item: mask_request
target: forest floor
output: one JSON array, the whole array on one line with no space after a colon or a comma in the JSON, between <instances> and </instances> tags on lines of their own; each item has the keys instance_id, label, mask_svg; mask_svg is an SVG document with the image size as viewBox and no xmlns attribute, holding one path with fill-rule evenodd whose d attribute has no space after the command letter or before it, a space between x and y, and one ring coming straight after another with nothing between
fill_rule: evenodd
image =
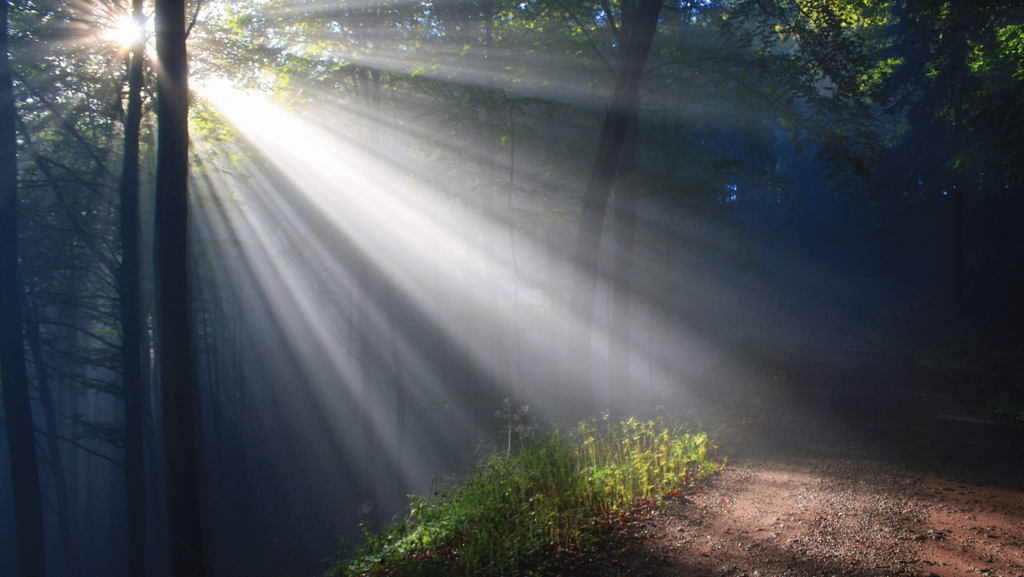
<instances>
[{"instance_id":1,"label":"forest floor","mask_svg":"<svg viewBox=\"0 0 1024 577\"><path fill-rule=\"evenodd\" d=\"M689 384L690 393L672 400L674 406L692 408L717 434L717 442L729 454L728 467L673 501L662 511L621 520L599 543L557 559L545 573L567 577L622 575L744 577L793 576L951 576L970 575L1024 577L1024 428L1021 423L991 412L967 376L921 368L910 361L890 360L859 351L838 351L782 366L715 366Z\"/></svg>"}]
</instances>

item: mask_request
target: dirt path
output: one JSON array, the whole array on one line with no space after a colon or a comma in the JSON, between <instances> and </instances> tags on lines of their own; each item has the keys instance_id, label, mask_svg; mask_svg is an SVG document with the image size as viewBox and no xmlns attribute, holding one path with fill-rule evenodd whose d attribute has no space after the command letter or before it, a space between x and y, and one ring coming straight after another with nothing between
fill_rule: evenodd
<instances>
[{"instance_id":1,"label":"dirt path","mask_svg":"<svg viewBox=\"0 0 1024 577\"><path fill-rule=\"evenodd\" d=\"M966 384L904 362L889 361L855 352L829 354L791 367L718 367L693 382L692 395L678 400L683 407L700 405L724 426L723 442L734 449L727 469L670 505L665 513L640 516L618 527L603 543L552 568L552 575L701 575L731 577L869 575L957 576L961 575L1024 576L1024 429L989 412Z\"/></svg>"}]
</instances>

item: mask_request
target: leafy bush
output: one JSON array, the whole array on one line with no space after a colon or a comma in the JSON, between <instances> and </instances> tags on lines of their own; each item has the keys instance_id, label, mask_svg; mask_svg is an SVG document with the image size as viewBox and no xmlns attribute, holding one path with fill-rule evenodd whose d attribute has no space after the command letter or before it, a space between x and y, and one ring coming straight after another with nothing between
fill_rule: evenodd
<instances>
[{"instance_id":1,"label":"leafy bush","mask_svg":"<svg viewBox=\"0 0 1024 577\"><path fill-rule=\"evenodd\" d=\"M327 575L339 577L357 575L411 575L508 574L540 563L553 552L595 538L602 521L631 510L641 498L648 505L721 467L708 458L709 443L705 433L693 433L667 420L643 421L632 418L616 422L606 417L585 422L569 432L535 436L522 443L518 451L498 451L464 481L434 495L413 496L406 520L366 534L366 543L353 551L352 560L336 559Z\"/></svg>"}]
</instances>

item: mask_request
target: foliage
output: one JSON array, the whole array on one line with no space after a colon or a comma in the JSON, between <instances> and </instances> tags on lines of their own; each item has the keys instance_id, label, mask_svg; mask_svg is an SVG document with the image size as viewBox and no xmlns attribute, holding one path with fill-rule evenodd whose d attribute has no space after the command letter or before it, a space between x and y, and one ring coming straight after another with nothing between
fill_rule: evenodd
<instances>
[{"instance_id":1,"label":"foliage","mask_svg":"<svg viewBox=\"0 0 1024 577\"><path fill-rule=\"evenodd\" d=\"M528 438L517 453L499 451L477 468L473 476L431 495L413 497L406 520L374 531L366 531L366 544L356 548L352 560L343 560L340 553L327 575L415 575L508 573L536 562L549 553L594 538L603 524L629 512L639 503L656 504L680 488L719 469L721 465L709 459L707 434L687 432L687 428L666 418L650 421L630 418L617 422L607 417L586 421L569 431Z\"/></svg>"},{"instance_id":2,"label":"foliage","mask_svg":"<svg viewBox=\"0 0 1024 577\"><path fill-rule=\"evenodd\" d=\"M810 143L816 146L819 156L830 164L833 178L864 177L872 171L880 153L871 106L885 103L884 85L888 63L877 59L867 35L884 17L874 6L851 2L803 1L778 0L769 2L741 1L727 14L724 30L757 55L762 78L772 89L765 92L781 116L780 122L792 130L798 144Z\"/></svg>"}]
</instances>

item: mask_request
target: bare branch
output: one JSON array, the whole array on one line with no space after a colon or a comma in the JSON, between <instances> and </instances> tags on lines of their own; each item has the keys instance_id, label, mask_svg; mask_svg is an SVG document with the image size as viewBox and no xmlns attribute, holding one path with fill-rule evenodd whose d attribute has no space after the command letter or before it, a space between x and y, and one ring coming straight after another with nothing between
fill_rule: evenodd
<instances>
[{"instance_id":1,"label":"bare branch","mask_svg":"<svg viewBox=\"0 0 1024 577\"><path fill-rule=\"evenodd\" d=\"M87 447L78 442L56 434L50 435L46 432L37 430L38 433L56 438L56 439L64 441L78 448L87 453L105 460L116 466L120 469L123 469L123 465L114 459L95 450Z\"/></svg>"},{"instance_id":2,"label":"bare branch","mask_svg":"<svg viewBox=\"0 0 1024 577\"><path fill-rule=\"evenodd\" d=\"M192 30L197 21L201 8L202 4L202 0L197 0L196 5L195 11L187 28L185 34L186 40L190 35Z\"/></svg>"},{"instance_id":3,"label":"bare branch","mask_svg":"<svg viewBox=\"0 0 1024 577\"><path fill-rule=\"evenodd\" d=\"M29 84L21 74L16 71L12 71L13 76L17 79L19 83L26 87L33 96L42 103L55 117L59 119L64 128L80 143L85 151L93 160L101 170L111 176L114 176L106 166L105 162L99 157L91 145L80 133L69 120L64 117L43 94Z\"/></svg>"}]
</instances>

